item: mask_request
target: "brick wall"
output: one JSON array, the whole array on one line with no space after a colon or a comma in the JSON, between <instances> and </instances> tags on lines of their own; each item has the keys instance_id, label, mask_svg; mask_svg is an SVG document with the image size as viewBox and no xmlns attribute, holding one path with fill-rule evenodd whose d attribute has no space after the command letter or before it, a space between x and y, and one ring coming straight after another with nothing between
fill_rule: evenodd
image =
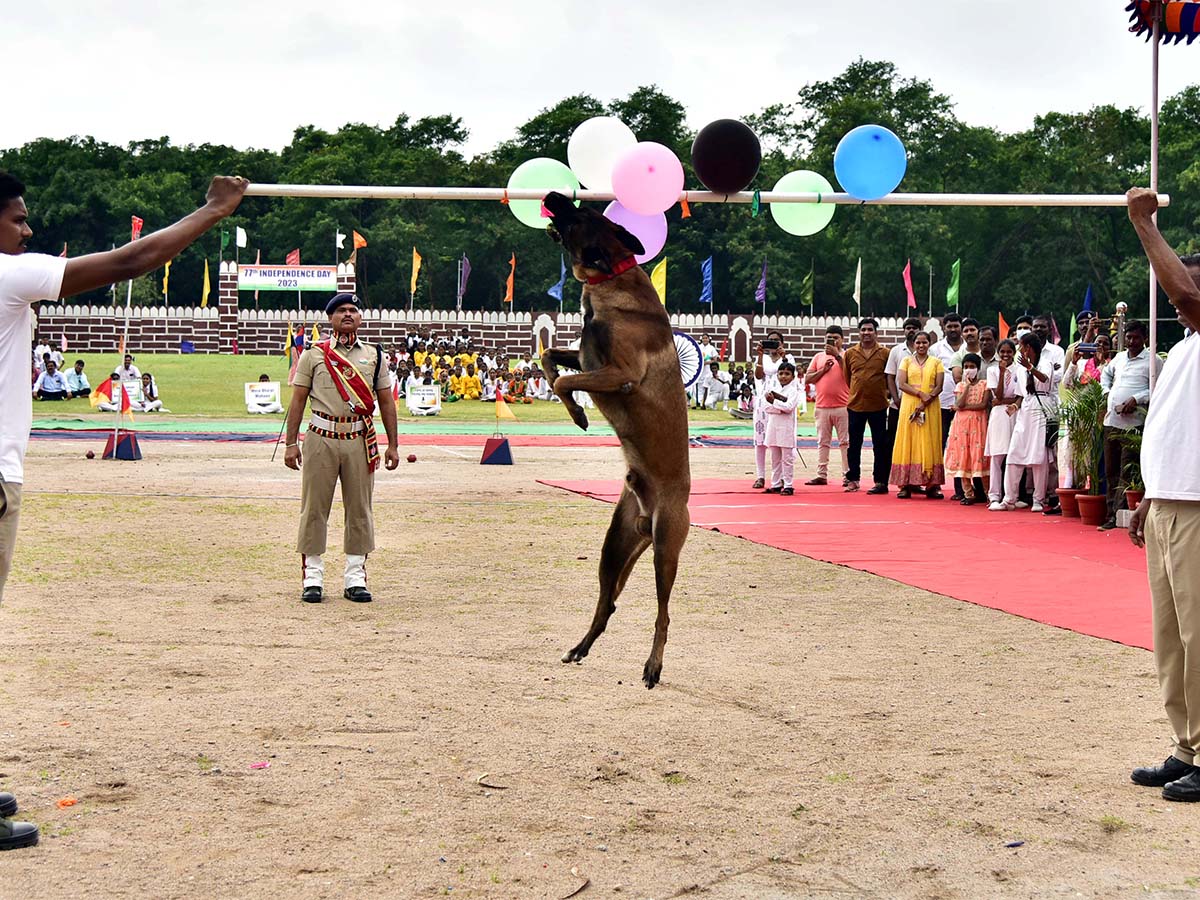
<instances>
[{"instance_id":1,"label":"brick wall","mask_svg":"<svg viewBox=\"0 0 1200 900\"><path fill-rule=\"evenodd\" d=\"M43 305L39 317L38 332L54 341L65 335L70 351L99 353L116 352L128 317L128 348L131 353L179 352L181 341L192 342L197 353L231 353L282 354L289 326L310 331L315 321L323 330L327 317L315 312L240 309L235 265L229 261L220 267L216 308L176 307L137 308ZM475 343L517 355L536 352L538 346L566 345L577 338L583 325L580 313L416 311L365 309L362 336L371 342L401 343L409 331L447 336L456 335L465 327ZM843 317L672 314L672 326L698 339L707 330L718 347L726 346L726 357L745 362L754 344L770 329L783 332L788 350L804 361L823 348L825 327L832 322L840 325L851 339L857 339L857 320ZM893 344L902 338L902 319L880 319L882 343ZM338 290L354 291L353 266L339 266Z\"/></svg>"}]
</instances>

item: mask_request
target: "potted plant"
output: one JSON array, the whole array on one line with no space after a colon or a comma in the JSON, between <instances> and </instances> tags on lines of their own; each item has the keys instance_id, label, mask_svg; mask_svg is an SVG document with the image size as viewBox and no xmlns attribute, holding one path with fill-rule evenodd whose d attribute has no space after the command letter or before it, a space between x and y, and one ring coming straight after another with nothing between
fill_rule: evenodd
<instances>
[{"instance_id":1,"label":"potted plant","mask_svg":"<svg viewBox=\"0 0 1200 900\"><path fill-rule=\"evenodd\" d=\"M1098 526L1105 520L1107 510L1105 494L1101 492L1103 457L1102 422L1107 406L1106 398L1099 382L1090 382L1071 392L1061 405L1060 412L1062 426L1068 430L1072 451L1072 459L1077 491L1086 488L1087 493L1077 492L1075 499L1078 505L1080 517L1085 525Z\"/></svg>"},{"instance_id":2,"label":"potted plant","mask_svg":"<svg viewBox=\"0 0 1200 900\"><path fill-rule=\"evenodd\" d=\"M1134 458L1129 461L1124 468L1122 475L1126 486L1125 495L1128 509L1135 510L1144 498L1145 494L1145 489L1140 462L1140 457L1142 441L1142 432L1130 431L1122 434L1120 439L1123 446L1132 451Z\"/></svg>"}]
</instances>

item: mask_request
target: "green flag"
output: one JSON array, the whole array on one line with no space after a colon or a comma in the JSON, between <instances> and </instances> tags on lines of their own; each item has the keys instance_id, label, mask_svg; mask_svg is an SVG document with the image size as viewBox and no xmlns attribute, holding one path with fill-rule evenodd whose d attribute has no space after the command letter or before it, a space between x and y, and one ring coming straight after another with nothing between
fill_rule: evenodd
<instances>
[{"instance_id":1,"label":"green flag","mask_svg":"<svg viewBox=\"0 0 1200 900\"><path fill-rule=\"evenodd\" d=\"M1078 337L1078 326L1076 316L1073 312L1070 320L1068 345L1075 343Z\"/></svg>"},{"instance_id":2,"label":"green flag","mask_svg":"<svg viewBox=\"0 0 1200 900\"><path fill-rule=\"evenodd\" d=\"M960 266L961 260L957 259L953 264L951 274L951 279L946 293L947 306L956 309L959 307L960 295Z\"/></svg>"},{"instance_id":3,"label":"green flag","mask_svg":"<svg viewBox=\"0 0 1200 900\"><path fill-rule=\"evenodd\" d=\"M223 252L228 246L230 242L230 233L224 230L220 231L220 250Z\"/></svg>"},{"instance_id":4,"label":"green flag","mask_svg":"<svg viewBox=\"0 0 1200 900\"><path fill-rule=\"evenodd\" d=\"M813 265L810 263L810 270L802 281L800 289L800 300L803 305L813 306L814 298L814 274Z\"/></svg>"}]
</instances>

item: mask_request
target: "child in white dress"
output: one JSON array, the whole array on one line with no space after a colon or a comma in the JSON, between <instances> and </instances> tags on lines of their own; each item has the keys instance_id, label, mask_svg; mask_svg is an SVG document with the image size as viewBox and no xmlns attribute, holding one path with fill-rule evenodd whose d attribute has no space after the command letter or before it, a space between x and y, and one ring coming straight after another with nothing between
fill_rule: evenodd
<instances>
[{"instance_id":1,"label":"child in white dress","mask_svg":"<svg viewBox=\"0 0 1200 900\"><path fill-rule=\"evenodd\" d=\"M767 418L765 434L765 445L770 451L772 472L772 484L765 492L792 496L797 423L797 409L801 400L800 387L795 380L795 366L789 362L782 362L776 374L774 386L766 392L763 399Z\"/></svg>"}]
</instances>

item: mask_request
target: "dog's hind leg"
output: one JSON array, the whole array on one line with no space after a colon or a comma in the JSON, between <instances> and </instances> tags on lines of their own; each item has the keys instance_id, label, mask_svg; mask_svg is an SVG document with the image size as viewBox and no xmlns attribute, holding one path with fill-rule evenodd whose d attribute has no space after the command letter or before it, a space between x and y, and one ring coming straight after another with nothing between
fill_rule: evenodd
<instances>
[{"instance_id":1,"label":"dog's hind leg","mask_svg":"<svg viewBox=\"0 0 1200 900\"><path fill-rule=\"evenodd\" d=\"M610 524L602 550L599 571L600 590L598 603L591 626L582 640L562 657L562 662L578 662L586 656L595 640L602 634L616 606L616 601L635 563L651 542L649 521L644 515L636 495L627 483L619 500Z\"/></svg>"},{"instance_id":2,"label":"dog's hind leg","mask_svg":"<svg viewBox=\"0 0 1200 900\"><path fill-rule=\"evenodd\" d=\"M655 626L652 651L644 667L643 680L647 688L653 688L659 681L663 663L663 655L669 627L669 600L677 572L680 554L687 537L689 526L686 493L681 499L665 502L660 498L653 520L654 563L658 611Z\"/></svg>"}]
</instances>

